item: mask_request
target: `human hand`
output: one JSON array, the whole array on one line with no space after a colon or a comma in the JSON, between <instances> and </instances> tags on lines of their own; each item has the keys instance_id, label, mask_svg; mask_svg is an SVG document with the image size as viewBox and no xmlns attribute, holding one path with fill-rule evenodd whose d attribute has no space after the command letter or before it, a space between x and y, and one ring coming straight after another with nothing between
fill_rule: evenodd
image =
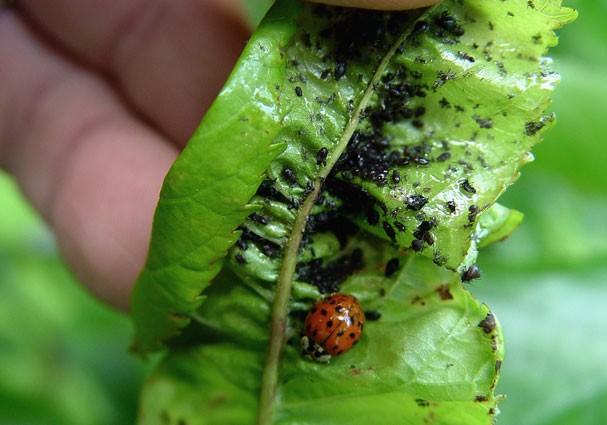
<instances>
[{"instance_id":1,"label":"human hand","mask_svg":"<svg viewBox=\"0 0 607 425\"><path fill-rule=\"evenodd\" d=\"M177 2L141 0L100 2L93 0L19 0L18 6L0 8L0 166L14 175L25 194L53 230L64 257L78 279L104 302L127 311L130 291L145 260L154 210L164 176L229 74L249 35L236 0L193 0ZM383 9L400 9L425 6L439 0L327 0L323 3Z\"/></svg>"}]
</instances>

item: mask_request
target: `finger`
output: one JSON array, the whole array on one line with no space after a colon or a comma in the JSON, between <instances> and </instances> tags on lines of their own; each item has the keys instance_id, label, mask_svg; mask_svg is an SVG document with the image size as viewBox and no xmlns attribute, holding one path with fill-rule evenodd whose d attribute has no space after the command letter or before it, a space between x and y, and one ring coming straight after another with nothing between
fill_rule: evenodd
<instances>
[{"instance_id":1,"label":"finger","mask_svg":"<svg viewBox=\"0 0 607 425\"><path fill-rule=\"evenodd\" d=\"M352 7L382 10L400 10L417 8L427 6L438 3L443 0L310 0L312 1L330 5Z\"/></svg>"},{"instance_id":2,"label":"finger","mask_svg":"<svg viewBox=\"0 0 607 425\"><path fill-rule=\"evenodd\" d=\"M81 57L110 74L133 105L171 138L182 145L187 141L206 110L227 78L249 35L243 18L239 15L236 0L177 0L109 0L102 2L94 0L23 0L18 3L30 19L42 27L48 35L77 56Z\"/></svg>"},{"instance_id":3,"label":"finger","mask_svg":"<svg viewBox=\"0 0 607 425\"><path fill-rule=\"evenodd\" d=\"M58 56L43 44L13 12L0 13L0 73L3 88L0 92L0 165L15 175L22 189L54 230L63 255L78 278L102 299L117 307L127 309L128 295L145 258L153 213L163 178L177 153L175 148L157 134L144 126L126 110L107 84Z\"/></svg>"}]
</instances>

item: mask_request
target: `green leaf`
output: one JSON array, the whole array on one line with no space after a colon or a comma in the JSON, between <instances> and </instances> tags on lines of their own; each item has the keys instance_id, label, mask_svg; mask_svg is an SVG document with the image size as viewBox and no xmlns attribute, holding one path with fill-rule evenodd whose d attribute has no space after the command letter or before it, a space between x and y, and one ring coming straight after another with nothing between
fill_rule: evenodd
<instances>
[{"instance_id":1,"label":"green leaf","mask_svg":"<svg viewBox=\"0 0 607 425\"><path fill-rule=\"evenodd\" d=\"M496 242L505 240L521 225L524 215L518 211L507 208L499 204L495 204L483 214L479 220L479 228L475 237L479 239L478 246L481 248Z\"/></svg>"},{"instance_id":2,"label":"green leaf","mask_svg":"<svg viewBox=\"0 0 607 425\"><path fill-rule=\"evenodd\" d=\"M540 11L523 2L467 2L461 7L447 1L422 17L428 24L436 21L446 9L461 24L462 36L458 37L435 25L413 37L402 54L396 57L385 72L397 75L404 65L407 75L416 75L415 85L423 92L421 97L412 96L405 106L415 115L407 120L395 113L390 88L377 90L378 107L372 104L368 126L376 131L379 123L392 148L408 149L408 165L394 168L400 175L400 182L395 185L390 173L386 173L387 185L377 185L375 181L355 179L369 195L384 205L372 207L379 218L378 226L369 225L369 210L353 216L358 223L374 233L389 238L386 234L386 223L394 229L394 221L404 224L408 231L395 233L395 240L402 248L409 248L415 237L414 233L424 220L433 222L431 243L423 243L423 253L452 270L462 270L475 260L475 223L518 176L518 169L533 159L529 150L552 124L554 116L542 116L549 104L549 98L559 77L551 68L551 60L542 56L548 47L557 44L552 30L575 18L575 12L559 8L559 1L545 2ZM363 120L362 132L368 131Z\"/></svg>"},{"instance_id":3,"label":"green leaf","mask_svg":"<svg viewBox=\"0 0 607 425\"><path fill-rule=\"evenodd\" d=\"M607 332L607 312L604 307L607 297L607 271L605 260L600 264L581 267L571 271L561 272L555 269L519 272L518 263L507 259L510 269L501 271L496 270L491 273L492 285L480 285L473 290L474 295L491 304L494 312L500 317L508 342L508 355L503 367L498 390L508 393L508 398L499 406L504 410L497 423L505 425L529 424L538 425L601 424L606 417L607 372L602 365L607 353L607 345L603 337Z\"/></svg>"},{"instance_id":4,"label":"green leaf","mask_svg":"<svg viewBox=\"0 0 607 425\"><path fill-rule=\"evenodd\" d=\"M326 365L310 362L299 353L299 333L293 333L286 348L278 390L275 424L321 423L326 424L369 424L369 417L381 423L423 423L424 419L434 418L438 423L459 424L490 424L497 400L492 393L503 356L503 345L499 323L493 329L479 326L490 312L463 289L456 276L435 266L425 258L409 256L400 273L387 280L379 270L368 271L352 277L342 286L343 290L358 296L367 312L374 309L381 312L381 319L366 322L364 337L355 349ZM143 394L141 425L177 423L181 420L189 424L250 424L254 421L268 332L270 303L250 286L244 286L232 274L222 272L217 283L207 289L208 299L188 337L207 341L203 344L174 349L149 379ZM294 330L301 326L301 321L292 316Z\"/></svg>"},{"instance_id":5,"label":"green leaf","mask_svg":"<svg viewBox=\"0 0 607 425\"><path fill-rule=\"evenodd\" d=\"M229 79L192 138L166 177L155 214L151 242L146 264L139 277L132 295L131 306L136 332L135 349L144 352L161 348L163 340L176 335L178 330L189 323L188 314L194 311L205 299L199 295L221 269L223 256L240 235L235 230L245 218L258 208L248 203L261 182L263 174L272 160L286 145L275 139L287 111L278 100L273 82L284 72L285 62L278 47L289 40L294 31L293 22L285 18L269 16L252 37ZM280 8L274 14L280 16Z\"/></svg>"},{"instance_id":6,"label":"green leaf","mask_svg":"<svg viewBox=\"0 0 607 425\"><path fill-rule=\"evenodd\" d=\"M204 120L197 135L169 175L158 210L150 258L133 297L141 347L152 350L170 337L168 358L145 387L141 423L251 423L259 410L258 424L281 423L367 423L370 416L386 422L396 415L404 422L415 424L434 419L444 424L491 423L498 399L493 393L503 353L500 327L493 315L461 287L459 273L475 262L478 246L506 238L520 223L522 215L495 204L497 198L518 176L519 167L533 158L528 151L554 120L543 115L558 77L550 68L550 60L541 55L557 40L552 30L576 17L557 0L546 1L540 10L529 2L449 1L425 10L386 13L334 8L286 0L277 2L252 38L228 84ZM324 366L304 359L298 347L306 310L324 293L339 291L357 295L367 312L378 311L382 316L378 322L369 322L359 346ZM172 202L186 191L201 201L178 205ZM239 120L240 101L257 111ZM246 185L248 192L229 182L235 172ZM263 153L262 159L246 156L246 148ZM205 124L220 126L221 132L208 134ZM262 93L263 101L249 99ZM176 330L189 324L179 337ZM244 99L238 91L249 90Z\"/></svg>"}]
</instances>

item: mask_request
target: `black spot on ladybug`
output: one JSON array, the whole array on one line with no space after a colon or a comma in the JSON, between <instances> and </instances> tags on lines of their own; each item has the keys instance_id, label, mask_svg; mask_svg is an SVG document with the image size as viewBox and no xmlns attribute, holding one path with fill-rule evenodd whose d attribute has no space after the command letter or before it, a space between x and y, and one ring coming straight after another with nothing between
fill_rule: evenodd
<instances>
[{"instance_id":1,"label":"black spot on ladybug","mask_svg":"<svg viewBox=\"0 0 607 425\"><path fill-rule=\"evenodd\" d=\"M311 324L308 324L306 328L307 331L308 329L308 332L311 328Z\"/></svg>"},{"instance_id":2,"label":"black spot on ladybug","mask_svg":"<svg viewBox=\"0 0 607 425\"><path fill-rule=\"evenodd\" d=\"M330 319L328 322L327 320L326 326L329 328L333 326L333 323Z\"/></svg>"},{"instance_id":3,"label":"black spot on ladybug","mask_svg":"<svg viewBox=\"0 0 607 425\"><path fill-rule=\"evenodd\" d=\"M354 333L350 333L349 336L349 337L353 339L353 337L354 339L356 335Z\"/></svg>"},{"instance_id":4,"label":"black spot on ladybug","mask_svg":"<svg viewBox=\"0 0 607 425\"><path fill-rule=\"evenodd\" d=\"M327 315L327 310L323 309L321 311L322 316L323 315Z\"/></svg>"},{"instance_id":5,"label":"black spot on ladybug","mask_svg":"<svg viewBox=\"0 0 607 425\"><path fill-rule=\"evenodd\" d=\"M295 88L295 92L298 97L301 97L303 94L301 87L297 86Z\"/></svg>"},{"instance_id":6,"label":"black spot on ladybug","mask_svg":"<svg viewBox=\"0 0 607 425\"><path fill-rule=\"evenodd\" d=\"M314 306L311 310L311 313L315 313L317 310L316 306L315 308Z\"/></svg>"},{"instance_id":7,"label":"black spot on ladybug","mask_svg":"<svg viewBox=\"0 0 607 425\"><path fill-rule=\"evenodd\" d=\"M482 274L482 273L479 267L475 265L471 265L462 273L461 280L463 282L468 282L474 279L480 278Z\"/></svg>"},{"instance_id":8,"label":"black spot on ladybug","mask_svg":"<svg viewBox=\"0 0 607 425\"><path fill-rule=\"evenodd\" d=\"M334 300L336 299L331 299L330 304L333 305L334 305L336 301Z\"/></svg>"},{"instance_id":9,"label":"black spot on ladybug","mask_svg":"<svg viewBox=\"0 0 607 425\"><path fill-rule=\"evenodd\" d=\"M344 335L344 331L339 331L337 334L338 337L340 337Z\"/></svg>"},{"instance_id":10,"label":"black spot on ladybug","mask_svg":"<svg viewBox=\"0 0 607 425\"><path fill-rule=\"evenodd\" d=\"M480 322L478 326L481 327L484 333L487 334L491 333L495 328L496 327L496 323L495 316L490 312L489 312L484 319Z\"/></svg>"}]
</instances>

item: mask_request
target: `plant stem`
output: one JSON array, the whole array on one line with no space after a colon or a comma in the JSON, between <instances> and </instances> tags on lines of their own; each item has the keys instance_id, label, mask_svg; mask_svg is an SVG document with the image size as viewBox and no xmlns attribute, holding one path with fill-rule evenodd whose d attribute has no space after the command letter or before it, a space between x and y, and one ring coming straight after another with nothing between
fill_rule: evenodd
<instances>
[{"instance_id":1,"label":"plant stem","mask_svg":"<svg viewBox=\"0 0 607 425\"><path fill-rule=\"evenodd\" d=\"M398 48L407 38L413 29L414 23L412 23L403 34L401 34L380 63L369 83L358 105L344 129L342 136L315 181L313 190L307 197L297 213L292 231L284 254L281 272L277 284L277 291L272 307L270 337L262 379L258 414L256 425L268 425L272 424L273 406L277 386L280 362L286 341L286 326L289 298L298 257L298 253L309 215L325 180L346 148L351 137L359 123L361 113L368 103L382 74Z\"/></svg>"}]
</instances>

